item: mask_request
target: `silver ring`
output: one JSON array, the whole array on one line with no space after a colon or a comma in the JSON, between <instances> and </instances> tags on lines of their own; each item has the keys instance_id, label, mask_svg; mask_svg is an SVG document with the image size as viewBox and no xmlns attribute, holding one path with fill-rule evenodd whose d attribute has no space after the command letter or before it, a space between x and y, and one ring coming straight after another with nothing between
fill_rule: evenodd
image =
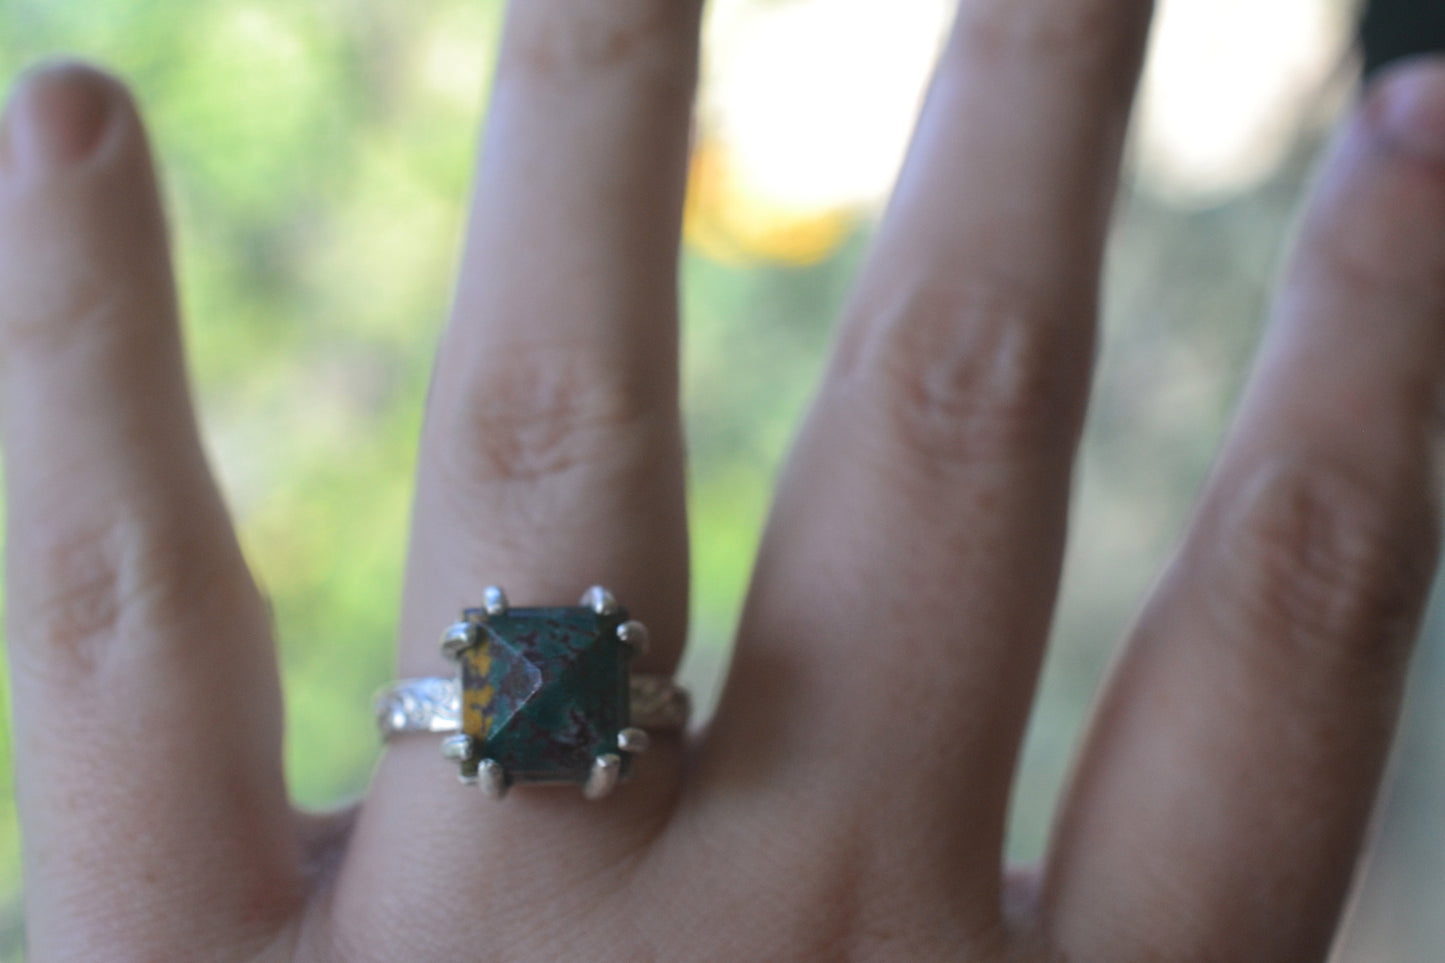
<instances>
[{"instance_id":1,"label":"silver ring","mask_svg":"<svg viewBox=\"0 0 1445 963\"><path fill-rule=\"evenodd\" d=\"M461 701L458 680L454 678L424 677L397 681L381 689L375 697L375 709L378 728L384 740L407 734L455 734L461 729ZM685 728L690 714L690 698L684 687L662 676L635 674L630 677L630 721L634 727L656 731L677 731Z\"/></svg>"},{"instance_id":2,"label":"silver ring","mask_svg":"<svg viewBox=\"0 0 1445 963\"><path fill-rule=\"evenodd\" d=\"M460 780L500 799L514 783L578 783L590 800L604 796L630 775L632 758L647 750L649 730L678 730L686 727L690 708L688 693L681 686L662 676L631 674L630 661L647 650L648 634L604 588L590 588L576 608L511 608L500 587L487 588L482 606L469 609L442 635L442 654L458 664L458 676L404 679L382 688L375 700L376 720L383 739L414 733L443 734L442 755L458 765Z\"/></svg>"}]
</instances>

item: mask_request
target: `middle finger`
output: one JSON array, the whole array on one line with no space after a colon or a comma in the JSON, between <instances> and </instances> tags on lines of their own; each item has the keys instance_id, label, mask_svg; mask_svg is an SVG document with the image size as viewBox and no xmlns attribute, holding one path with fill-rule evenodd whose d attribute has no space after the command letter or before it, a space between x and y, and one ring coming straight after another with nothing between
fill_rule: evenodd
<instances>
[{"instance_id":1,"label":"middle finger","mask_svg":"<svg viewBox=\"0 0 1445 963\"><path fill-rule=\"evenodd\" d=\"M756 574L738 654L697 796L701 804L726 781L769 786L790 800L804 793L833 815L822 819L816 805L787 807L807 821L789 832L817 844L788 846L808 860L821 851L846 854L853 863L832 876L886 881L862 903L885 915L925 904L918 892L957 892L964 872L981 900L996 906L998 860L1011 775L1051 614L1062 547L1070 470L1091 367L1097 275L1122 141L1150 11L1146 0L964 0L938 70L907 162L845 321L829 373L784 478ZM918 845L919 876L903 889L886 869L898 860L899 828Z\"/></svg>"}]
</instances>

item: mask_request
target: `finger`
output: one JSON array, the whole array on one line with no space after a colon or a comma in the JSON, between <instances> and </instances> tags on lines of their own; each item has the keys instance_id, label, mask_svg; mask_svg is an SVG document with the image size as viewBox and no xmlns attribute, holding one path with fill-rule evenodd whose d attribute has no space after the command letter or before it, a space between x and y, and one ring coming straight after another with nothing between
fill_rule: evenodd
<instances>
[{"instance_id":1,"label":"finger","mask_svg":"<svg viewBox=\"0 0 1445 963\"><path fill-rule=\"evenodd\" d=\"M0 426L6 458L8 642L12 671L19 809L25 832L27 936L36 959L108 958L123 944L145 958L165 958L181 946L224 946L265 936L294 908L295 870L280 759L280 702L267 622L203 458L186 387L162 217L141 124L120 85L81 66L55 66L33 72L17 86L4 124L0 160Z\"/></svg>"},{"instance_id":2,"label":"finger","mask_svg":"<svg viewBox=\"0 0 1445 963\"><path fill-rule=\"evenodd\" d=\"M829 373L781 486L757 570L737 658L709 748L718 760L697 795L717 793L717 782L744 780L791 794L805 790L879 825L929 838L919 851L929 869L919 886L953 885L965 865L990 907L996 906L998 855L1010 775L1048 625L1059 565L1070 471L1090 368L1100 250L1149 9L1137 0L965 0L936 75L908 160L846 319ZM852 833L858 826L795 808L819 833Z\"/></svg>"},{"instance_id":3,"label":"finger","mask_svg":"<svg viewBox=\"0 0 1445 963\"><path fill-rule=\"evenodd\" d=\"M677 389L676 270L689 121L696 69L699 1L617 0L583 5L557 1L514 5L502 47L454 315L437 366L425 438L402 634L402 671L438 670L437 633L464 606L476 605L480 585L501 583L518 603L573 604L589 585L603 582L656 631L652 667L664 671L675 663L685 629L686 555Z\"/></svg>"},{"instance_id":4,"label":"finger","mask_svg":"<svg viewBox=\"0 0 1445 963\"><path fill-rule=\"evenodd\" d=\"M1080 958L1139 958L1147 948L1171 947L1170 959L1292 960L1324 958L1346 893L1390 742L1409 652L1435 561L1445 341L1445 66L1436 64L1397 75L1373 91L1339 140L1325 169L1255 374L1192 530L1136 630L1096 720L1059 824L1046 879L1046 906L1062 944Z\"/></svg>"},{"instance_id":5,"label":"finger","mask_svg":"<svg viewBox=\"0 0 1445 963\"><path fill-rule=\"evenodd\" d=\"M645 672L670 672L686 632L687 557L677 385L676 264L701 5L697 0L614 0L592 3L546 0L513 4L501 49L455 312L436 368L424 435L400 642L403 675L447 675L456 671L437 654L438 633L465 607L478 606L483 586L500 584L515 605L574 605L588 586L601 583L652 630L653 653L634 667ZM636 778L599 806L586 806L577 791L523 791L499 805L457 785L455 771L438 759L435 738L394 742L375 781L371 803L358 830L359 860L424 862L437 882L405 900L407 912L447 919L456 899L512 901L529 886L492 869L521 862L540 868L529 885L546 888L549 872L614 859L655 831L676 776L675 753L660 745L638 762ZM469 824L467 848L421 824L421 815Z\"/></svg>"}]
</instances>

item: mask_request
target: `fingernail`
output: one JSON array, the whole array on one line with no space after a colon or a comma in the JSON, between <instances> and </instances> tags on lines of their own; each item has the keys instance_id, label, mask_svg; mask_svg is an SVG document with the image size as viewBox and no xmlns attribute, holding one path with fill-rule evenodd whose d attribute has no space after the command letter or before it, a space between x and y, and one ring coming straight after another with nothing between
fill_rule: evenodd
<instances>
[{"instance_id":1,"label":"fingernail","mask_svg":"<svg viewBox=\"0 0 1445 963\"><path fill-rule=\"evenodd\" d=\"M37 68L19 81L6 111L3 127L3 152L10 168L36 172L75 164L88 158L98 146L110 115L112 102L107 80L95 70L78 64L66 63Z\"/></svg>"},{"instance_id":2,"label":"fingernail","mask_svg":"<svg viewBox=\"0 0 1445 963\"><path fill-rule=\"evenodd\" d=\"M1382 131L1394 147L1429 161L1445 163L1445 60L1432 57L1408 62L1385 73L1378 81L1377 119Z\"/></svg>"}]
</instances>

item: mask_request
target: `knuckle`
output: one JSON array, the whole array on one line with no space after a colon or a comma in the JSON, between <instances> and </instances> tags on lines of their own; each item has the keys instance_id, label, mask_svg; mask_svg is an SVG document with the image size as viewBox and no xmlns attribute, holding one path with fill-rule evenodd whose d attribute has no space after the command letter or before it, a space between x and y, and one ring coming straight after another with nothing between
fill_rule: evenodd
<instances>
[{"instance_id":1,"label":"knuckle","mask_svg":"<svg viewBox=\"0 0 1445 963\"><path fill-rule=\"evenodd\" d=\"M873 318L857 361L844 367L846 382L861 382L865 405L882 416L886 433L911 452L939 465L1010 462L1054 453L1070 445L1076 432L1083 385L1092 349L1078 350L1079 337L1068 329L1068 321L1037 295L993 277L950 285L937 283L907 291Z\"/></svg>"},{"instance_id":2,"label":"knuckle","mask_svg":"<svg viewBox=\"0 0 1445 963\"><path fill-rule=\"evenodd\" d=\"M645 75L655 71L670 72L679 65L679 53L687 56L690 23L696 18L697 2L660 2L656 0L613 0L604 4L565 4L527 19L518 25L513 44L504 47L498 71L566 80L588 79L618 70L638 71Z\"/></svg>"},{"instance_id":3,"label":"knuckle","mask_svg":"<svg viewBox=\"0 0 1445 963\"><path fill-rule=\"evenodd\" d=\"M80 680L104 677L120 659L128 661L158 654L177 630L204 607L229 603L227 573L221 555L183 533L175 537L134 520L114 518L105 524L44 533L29 533L18 545L27 557L26 573L17 586L14 624L18 626L17 655L39 676L59 675L54 681L71 686Z\"/></svg>"},{"instance_id":4,"label":"knuckle","mask_svg":"<svg viewBox=\"0 0 1445 963\"><path fill-rule=\"evenodd\" d=\"M652 408L642 391L631 386L616 372L598 370L598 364L566 351L535 357L524 354L475 374L452 411L444 432L443 468L459 491L466 491L477 485L492 486L528 485L605 465L629 448L632 435L645 428Z\"/></svg>"},{"instance_id":5,"label":"knuckle","mask_svg":"<svg viewBox=\"0 0 1445 963\"><path fill-rule=\"evenodd\" d=\"M15 593L17 622L24 627L22 653L30 653L40 664L58 662L64 671L75 671L82 676L92 675L103 654L103 640L113 636L120 617L121 551L115 528L104 526L26 541L21 547L29 562L20 591Z\"/></svg>"},{"instance_id":6,"label":"knuckle","mask_svg":"<svg viewBox=\"0 0 1445 963\"><path fill-rule=\"evenodd\" d=\"M1374 210L1349 218L1347 227L1334 223L1312 225L1306 236L1307 250L1311 253L1305 273L1308 280L1321 282L1326 289L1368 293L1381 292L1403 302L1417 301L1435 308L1445 300L1445 258L1439 254L1440 246L1435 237L1422 237L1414 218L1408 215L1396 216L1395 212Z\"/></svg>"},{"instance_id":7,"label":"knuckle","mask_svg":"<svg viewBox=\"0 0 1445 963\"><path fill-rule=\"evenodd\" d=\"M1429 167L1379 161L1377 149L1357 146L1345 150L1324 176L1303 227L1300 266L1307 279L1332 290L1383 292L1396 299L1426 299L1436 307L1445 297L1445 253L1440 226L1445 213L1445 178ZM1373 160L1361 160L1362 151Z\"/></svg>"},{"instance_id":8,"label":"knuckle","mask_svg":"<svg viewBox=\"0 0 1445 963\"><path fill-rule=\"evenodd\" d=\"M97 349L123 345L139 353L153 350L155 340L175 338L175 306L169 259L161 222L145 209L147 190L115 191L112 186L90 184L78 195L55 204L39 196L3 213L17 229L0 238L0 289L7 293L0 301L0 362L9 367L79 354L91 359ZM95 230L98 222L112 220L125 224L128 244L116 244L114 231Z\"/></svg>"},{"instance_id":9,"label":"knuckle","mask_svg":"<svg viewBox=\"0 0 1445 963\"><path fill-rule=\"evenodd\" d=\"M961 7L950 62L1009 59L1025 63L1065 63L1089 73L1119 74L1132 79L1147 31L1152 9L1151 0L1121 3L1104 0L1088 0L1066 4L1030 2L1002 4L967 4Z\"/></svg>"},{"instance_id":10,"label":"knuckle","mask_svg":"<svg viewBox=\"0 0 1445 963\"><path fill-rule=\"evenodd\" d=\"M1223 618L1241 630L1242 637L1268 640L1260 651L1274 654L1297 672L1304 666L1296 657L1325 658L1324 669L1394 669L1404 646L1393 644L1408 637L1418 616L1434 567L1436 544L1434 513L1423 485L1415 495L1402 497L1386 486L1374 485L1319 458L1282 457L1258 472L1244 492L1235 519L1227 524L1223 544Z\"/></svg>"},{"instance_id":11,"label":"knuckle","mask_svg":"<svg viewBox=\"0 0 1445 963\"><path fill-rule=\"evenodd\" d=\"M86 284L67 287L59 283L41 281L49 290L37 291L34 297L26 297L25 303L47 305L45 310L20 313L14 309L5 311L0 321L0 359L9 365L62 356L75 346L95 345L99 337L114 331L116 318L123 313L114 294ZM52 272L39 272L54 277Z\"/></svg>"}]
</instances>

